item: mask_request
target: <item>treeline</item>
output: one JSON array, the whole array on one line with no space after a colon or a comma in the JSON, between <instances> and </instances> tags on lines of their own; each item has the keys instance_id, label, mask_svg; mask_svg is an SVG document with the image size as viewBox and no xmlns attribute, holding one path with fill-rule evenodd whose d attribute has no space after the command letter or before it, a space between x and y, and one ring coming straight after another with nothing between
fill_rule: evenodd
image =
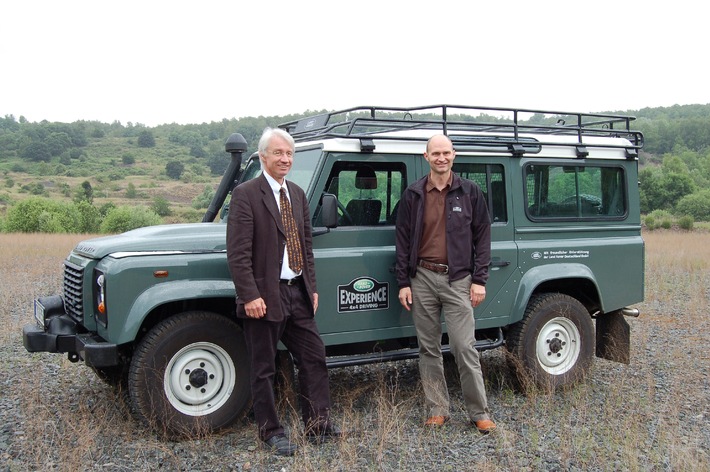
<instances>
[{"instance_id":1,"label":"treeline","mask_svg":"<svg viewBox=\"0 0 710 472\"><path fill-rule=\"evenodd\" d=\"M93 185L97 193L119 182L126 182L126 196L136 192L129 182L131 178L139 176L204 184L206 189L195 208L206 204L209 198L207 186L214 185L215 177L222 174L229 162L223 149L226 138L235 131L241 133L248 142L248 152L255 152L258 139L265 127L323 112L308 110L299 115L250 117L189 125L168 124L152 127L137 123L82 121L70 123L32 122L10 115L0 118L0 170L3 174L5 188L16 192L4 191L0 181L0 210L4 208L5 215L0 224L5 231L47 231L74 225L76 231L94 230L112 233L119 228L104 222L114 208L98 208L84 198L86 189L80 187L60 189L67 201L47 203L40 213L43 227L22 225L16 214L36 210L42 197L51 197L42 182L51 178L86 179L82 185ZM631 125L644 133L645 141L640 160L641 205L643 214L661 211L678 216L689 216L698 221L710 221L710 104L677 106L613 112L638 117ZM159 219L171 212L164 201L155 201L152 208L144 208ZM555 120L555 117L533 116L530 121L535 122ZM29 183L17 184L18 176L28 176ZM46 216L53 213L64 214L63 218ZM20 193L37 198L17 198ZM54 208L52 204L65 205L64 209ZM143 218L134 215L133 219L140 223ZM488 122L499 118L486 116Z\"/></svg>"}]
</instances>

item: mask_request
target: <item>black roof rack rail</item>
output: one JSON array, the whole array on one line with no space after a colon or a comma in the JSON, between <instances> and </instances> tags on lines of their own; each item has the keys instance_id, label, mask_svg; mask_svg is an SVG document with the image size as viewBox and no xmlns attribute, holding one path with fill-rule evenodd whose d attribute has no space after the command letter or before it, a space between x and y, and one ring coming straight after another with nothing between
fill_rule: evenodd
<instances>
[{"instance_id":1,"label":"black roof rack rail","mask_svg":"<svg viewBox=\"0 0 710 472\"><path fill-rule=\"evenodd\" d=\"M564 143L543 141L543 136L577 136L577 146L590 146L583 137L625 137L632 145L593 145L597 147L616 147L639 151L643 146L643 135L640 131L631 129L630 124L636 117L612 114L551 111L530 109L456 105L442 104L416 107L395 107L361 106L320 114L280 124L279 128L286 130L299 142L330 138L372 138L373 133L378 133L422 129L437 130L449 136L454 142L471 143L473 133L482 133L474 137L477 146L497 148L502 152L512 152L517 156L531 149L531 140L529 134L537 135L534 141L538 150L540 145L559 146L570 146L569 142ZM408 138L400 136L380 136L376 139L401 139L424 140L424 138ZM502 134L506 136L504 147L499 137L493 134Z\"/></svg>"}]
</instances>

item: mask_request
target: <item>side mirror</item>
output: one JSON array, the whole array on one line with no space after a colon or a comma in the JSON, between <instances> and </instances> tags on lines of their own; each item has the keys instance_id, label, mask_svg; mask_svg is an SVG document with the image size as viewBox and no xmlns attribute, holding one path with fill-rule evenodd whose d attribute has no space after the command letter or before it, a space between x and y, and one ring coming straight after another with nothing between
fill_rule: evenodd
<instances>
[{"instance_id":1,"label":"side mirror","mask_svg":"<svg viewBox=\"0 0 710 472\"><path fill-rule=\"evenodd\" d=\"M336 196L328 193L323 193L321 201L321 220L323 225L327 228L333 228L337 227L338 221L338 202Z\"/></svg>"}]
</instances>

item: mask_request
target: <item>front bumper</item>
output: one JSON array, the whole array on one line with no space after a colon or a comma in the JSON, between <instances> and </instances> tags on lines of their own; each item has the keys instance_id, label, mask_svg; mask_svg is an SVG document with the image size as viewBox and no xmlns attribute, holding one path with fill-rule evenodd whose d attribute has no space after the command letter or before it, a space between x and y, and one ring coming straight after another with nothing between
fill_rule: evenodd
<instances>
[{"instance_id":1,"label":"front bumper","mask_svg":"<svg viewBox=\"0 0 710 472\"><path fill-rule=\"evenodd\" d=\"M117 345L106 341L95 333L88 332L65 312L62 298L58 296L50 296L35 300L35 312L38 323L25 325L23 329L23 345L28 352L67 353L69 361L76 362L83 360L88 366L101 367L107 367L119 365L119 351ZM43 316L37 317L37 308L38 304Z\"/></svg>"}]
</instances>

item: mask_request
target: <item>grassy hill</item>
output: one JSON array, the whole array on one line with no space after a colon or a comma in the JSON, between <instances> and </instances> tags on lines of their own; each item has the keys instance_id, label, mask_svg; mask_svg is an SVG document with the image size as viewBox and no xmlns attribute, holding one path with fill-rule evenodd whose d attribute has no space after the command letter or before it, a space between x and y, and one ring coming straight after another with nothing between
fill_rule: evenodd
<instances>
[{"instance_id":1,"label":"grassy hill","mask_svg":"<svg viewBox=\"0 0 710 472\"><path fill-rule=\"evenodd\" d=\"M100 208L106 204L154 207L157 200L163 202L165 223L201 221L207 201L204 194L214 191L230 157L224 151L224 144L229 134L240 132L249 144L248 153L255 151L258 138L265 127L324 112L307 110L301 115L249 117L208 123L184 125L170 124L150 128L140 124L103 123L90 121L68 123L32 122L9 115L0 118L0 219L10 206L31 196L41 196L70 203L89 185L95 207ZM664 108L647 108L616 113L637 116L635 126L645 134L645 145L641 157L641 192L645 211L662 210L674 211L681 197L709 188L710 178L710 105L686 105ZM181 166L182 170L177 177L167 170L168 164ZM710 206L710 197L702 194L702 205ZM705 220L705 209L695 215L696 220Z\"/></svg>"}]
</instances>

